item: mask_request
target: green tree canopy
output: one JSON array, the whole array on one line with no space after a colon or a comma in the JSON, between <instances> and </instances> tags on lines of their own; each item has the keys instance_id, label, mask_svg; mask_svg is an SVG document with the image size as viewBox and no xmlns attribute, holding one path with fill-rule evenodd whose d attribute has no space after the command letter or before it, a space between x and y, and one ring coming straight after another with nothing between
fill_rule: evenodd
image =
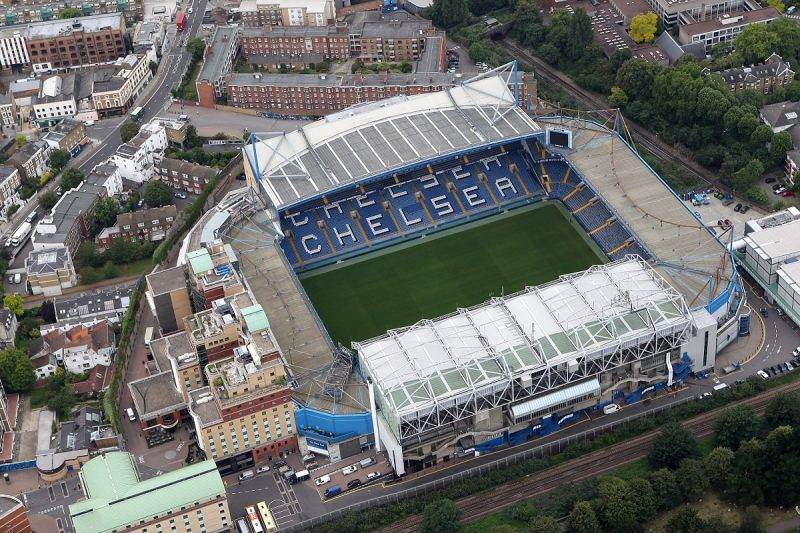
<instances>
[{"instance_id":1,"label":"green tree canopy","mask_svg":"<svg viewBox=\"0 0 800 533\"><path fill-rule=\"evenodd\" d=\"M191 54L192 61L196 62L202 60L204 55L205 47L205 42L200 38L195 38L191 39L187 42L186 47L187 51Z\"/></svg>"},{"instance_id":2,"label":"green tree canopy","mask_svg":"<svg viewBox=\"0 0 800 533\"><path fill-rule=\"evenodd\" d=\"M143 197L146 204L150 207L159 207L170 204L172 203L173 193L171 188L162 181L149 181L144 188Z\"/></svg>"},{"instance_id":3,"label":"green tree canopy","mask_svg":"<svg viewBox=\"0 0 800 533\"><path fill-rule=\"evenodd\" d=\"M544 25L538 0L517 0L515 5L514 16L514 24L512 28L512 35L520 42L524 45L531 47L537 47L542 43L545 38L547 30Z\"/></svg>"},{"instance_id":4,"label":"green tree canopy","mask_svg":"<svg viewBox=\"0 0 800 533\"><path fill-rule=\"evenodd\" d=\"M731 466L734 460L735 454L731 449L723 447L716 447L703 458L703 470L711 486L717 489L723 489L726 485Z\"/></svg>"},{"instance_id":5,"label":"green tree canopy","mask_svg":"<svg viewBox=\"0 0 800 533\"><path fill-rule=\"evenodd\" d=\"M70 154L66 150L58 149L54 149L50 154L49 161L49 165L54 171L58 172L65 167L70 158Z\"/></svg>"},{"instance_id":6,"label":"green tree canopy","mask_svg":"<svg viewBox=\"0 0 800 533\"><path fill-rule=\"evenodd\" d=\"M772 398L767 405L764 415L765 424L769 430L774 429L780 426L800 426L800 394L795 393L785 393L779 394ZM796 184L800 181L796 179Z\"/></svg>"},{"instance_id":7,"label":"green tree canopy","mask_svg":"<svg viewBox=\"0 0 800 533\"><path fill-rule=\"evenodd\" d=\"M571 512L568 521L566 529L567 533L601 533L602 530L594 509L589 501L581 501L576 503Z\"/></svg>"},{"instance_id":8,"label":"green tree canopy","mask_svg":"<svg viewBox=\"0 0 800 533\"><path fill-rule=\"evenodd\" d=\"M719 446L726 447L732 450L736 450L741 442L749 440L757 436L759 428L759 422L754 411L750 406L744 405L738 405L724 410L714 423L715 439L715 443Z\"/></svg>"},{"instance_id":9,"label":"green tree canopy","mask_svg":"<svg viewBox=\"0 0 800 533\"><path fill-rule=\"evenodd\" d=\"M94 215L94 219L97 229L112 227L116 222L116 218L120 211L119 205L116 199L112 197L100 198L95 206Z\"/></svg>"},{"instance_id":10,"label":"green tree canopy","mask_svg":"<svg viewBox=\"0 0 800 533\"><path fill-rule=\"evenodd\" d=\"M0 352L0 382L2 382L7 392L25 392L31 389L35 382L35 373L30 359L25 351L17 348L8 348Z\"/></svg>"},{"instance_id":11,"label":"green tree canopy","mask_svg":"<svg viewBox=\"0 0 800 533\"><path fill-rule=\"evenodd\" d=\"M703 465L698 459L686 458L681 461L678 468L675 472L676 478L680 480L680 488L683 498L687 501L696 501L702 498L709 486L709 482L704 473Z\"/></svg>"},{"instance_id":12,"label":"green tree canopy","mask_svg":"<svg viewBox=\"0 0 800 533\"><path fill-rule=\"evenodd\" d=\"M27 142L27 138L23 133L22 135L21 133L16 135L16 143L20 146L24 146Z\"/></svg>"},{"instance_id":13,"label":"green tree canopy","mask_svg":"<svg viewBox=\"0 0 800 533\"><path fill-rule=\"evenodd\" d=\"M600 482L597 488L597 500L598 517L605 531L612 531L619 532L634 531L639 523L638 507L628 482L615 477L611 477Z\"/></svg>"},{"instance_id":14,"label":"green tree canopy","mask_svg":"<svg viewBox=\"0 0 800 533\"><path fill-rule=\"evenodd\" d=\"M745 64L755 64L763 62L767 57L777 49L780 42L779 37L773 30L767 28L767 25L759 24L752 24L745 27L743 31L734 39L733 45L736 50L741 56Z\"/></svg>"},{"instance_id":15,"label":"green tree canopy","mask_svg":"<svg viewBox=\"0 0 800 533\"><path fill-rule=\"evenodd\" d=\"M120 130L120 134L122 142L126 143L136 136L140 130L140 126L136 123L131 121L127 121L121 125Z\"/></svg>"},{"instance_id":16,"label":"green tree canopy","mask_svg":"<svg viewBox=\"0 0 800 533\"><path fill-rule=\"evenodd\" d=\"M655 469L662 468L668 468L673 469L677 468L681 461L686 458L692 458L700 456L698 444L694 436L690 432L677 422L672 422L665 425L658 436L654 439L651 450L648 456L648 461L651 467Z\"/></svg>"},{"instance_id":17,"label":"green tree canopy","mask_svg":"<svg viewBox=\"0 0 800 533\"><path fill-rule=\"evenodd\" d=\"M636 43L651 42L654 40L658 25L658 18L656 14L651 12L634 15L631 20L631 26L629 32L631 37Z\"/></svg>"},{"instance_id":18,"label":"green tree canopy","mask_svg":"<svg viewBox=\"0 0 800 533\"><path fill-rule=\"evenodd\" d=\"M656 510L665 510L673 508L679 504L682 498L676 477L673 471L666 468L662 468L649 473L647 478L651 485L656 502Z\"/></svg>"},{"instance_id":19,"label":"green tree canopy","mask_svg":"<svg viewBox=\"0 0 800 533\"><path fill-rule=\"evenodd\" d=\"M561 529L556 519L550 516L537 516L529 524L527 530L530 533L561 533Z\"/></svg>"},{"instance_id":20,"label":"green tree canopy","mask_svg":"<svg viewBox=\"0 0 800 533\"><path fill-rule=\"evenodd\" d=\"M44 209L48 211L52 209L58 201L59 197L54 191L46 191L39 196L39 205Z\"/></svg>"},{"instance_id":21,"label":"green tree canopy","mask_svg":"<svg viewBox=\"0 0 800 533\"><path fill-rule=\"evenodd\" d=\"M81 17L83 13L82 13L80 9L73 7L68 7L61 10L58 14L59 19L67 19Z\"/></svg>"},{"instance_id":22,"label":"green tree canopy","mask_svg":"<svg viewBox=\"0 0 800 533\"><path fill-rule=\"evenodd\" d=\"M62 176L60 184L63 192L79 186L83 181L85 177L83 172L75 168L69 167L62 172Z\"/></svg>"},{"instance_id":23,"label":"green tree canopy","mask_svg":"<svg viewBox=\"0 0 800 533\"><path fill-rule=\"evenodd\" d=\"M674 513L667 523L666 527L668 531L676 533L705 533L709 525L702 519L694 508L687 506L683 506Z\"/></svg>"},{"instance_id":24,"label":"green tree canopy","mask_svg":"<svg viewBox=\"0 0 800 533\"><path fill-rule=\"evenodd\" d=\"M24 300L22 296L15 293L6 294L3 298L3 306L12 312L18 317L22 317L24 314Z\"/></svg>"},{"instance_id":25,"label":"green tree canopy","mask_svg":"<svg viewBox=\"0 0 800 533\"><path fill-rule=\"evenodd\" d=\"M624 90L619 87L615 86L611 88L611 93L609 97L609 104L613 107L617 108L621 108L625 106L628 102L628 97Z\"/></svg>"},{"instance_id":26,"label":"green tree canopy","mask_svg":"<svg viewBox=\"0 0 800 533\"><path fill-rule=\"evenodd\" d=\"M420 528L420 533L455 533L459 531L460 527L459 521L462 513L461 509L450 499L442 499L431 502L427 505L423 512L423 519Z\"/></svg>"}]
</instances>

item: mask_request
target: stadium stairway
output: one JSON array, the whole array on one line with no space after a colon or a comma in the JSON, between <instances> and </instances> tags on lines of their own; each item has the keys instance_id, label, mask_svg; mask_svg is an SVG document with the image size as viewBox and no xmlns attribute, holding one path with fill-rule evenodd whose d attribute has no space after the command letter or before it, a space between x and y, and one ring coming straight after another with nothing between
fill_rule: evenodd
<instances>
[{"instance_id":1,"label":"stadium stairway","mask_svg":"<svg viewBox=\"0 0 800 533\"><path fill-rule=\"evenodd\" d=\"M617 254L627 247L633 243L633 239L629 237L627 240L620 244L616 247L612 249L607 252L609 256L613 256L613 255Z\"/></svg>"}]
</instances>

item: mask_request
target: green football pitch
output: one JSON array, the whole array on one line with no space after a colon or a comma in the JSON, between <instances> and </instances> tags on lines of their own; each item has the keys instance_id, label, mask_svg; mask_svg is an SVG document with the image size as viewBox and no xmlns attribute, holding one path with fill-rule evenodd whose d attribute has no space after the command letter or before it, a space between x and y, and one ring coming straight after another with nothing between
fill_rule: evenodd
<instances>
[{"instance_id":1,"label":"green football pitch","mask_svg":"<svg viewBox=\"0 0 800 533\"><path fill-rule=\"evenodd\" d=\"M384 333L389 329L412 325L422 318L433 318L480 303L491 297L515 292L529 285L536 285L550 281L562 274L574 272L605 261L598 250L587 242L565 212L552 203L497 216L432 235L308 273L301 277L302 284L334 340L349 347L350 341L367 339Z\"/></svg>"}]
</instances>

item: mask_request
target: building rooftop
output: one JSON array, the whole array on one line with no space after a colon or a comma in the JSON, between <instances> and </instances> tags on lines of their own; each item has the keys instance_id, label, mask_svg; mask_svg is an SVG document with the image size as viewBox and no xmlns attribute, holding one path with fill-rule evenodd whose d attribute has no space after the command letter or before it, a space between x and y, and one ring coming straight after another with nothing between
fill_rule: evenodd
<instances>
[{"instance_id":1,"label":"building rooftop","mask_svg":"<svg viewBox=\"0 0 800 533\"><path fill-rule=\"evenodd\" d=\"M20 164L24 164L32 158L40 154L44 150L46 150L48 146L46 142L40 140L38 141L30 142L26 143L15 152L8 160Z\"/></svg>"},{"instance_id":2,"label":"building rooftop","mask_svg":"<svg viewBox=\"0 0 800 533\"><path fill-rule=\"evenodd\" d=\"M800 255L800 219L796 219L782 225L769 227L745 236L744 238L759 255L769 262L775 264Z\"/></svg>"},{"instance_id":3,"label":"building rooftop","mask_svg":"<svg viewBox=\"0 0 800 533\"><path fill-rule=\"evenodd\" d=\"M119 13L108 13L68 19L56 19L23 25L6 27L3 32L20 31L26 35L29 40L55 37L67 35L81 31L88 33L111 29L119 30L124 28L123 15Z\"/></svg>"},{"instance_id":4,"label":"building rooftop","mask_svg":"<svg viewBox=\"0 0 800 533\"><path fill-rule=\"evenodd\" d=\"M64 243L69 230L78 218L86 211L92 207L101 195L105 195L105 188L83 182L77 189L68 191L53 208L52 212L39 222L34 239L40 243ZM51 230L55 231L43 233Z\"/></svg>"},{"instance_id":5,"label":"building rooftop","mask_svg":"<svg viewBox=\"0 0 800 533\"><path fill-rule=\"evenodd\" d=\"M165 269L159 270L146 276L148 285L151 291L156 295L167 293L186 288L186 279L182 265Z\"/></svg>"},{"instance_id":6,"label":"building rooftop","mask_svg":"<svg viewBox=\"0 0 800 533\"><path fill-rule=\"evenodd\" d=\"M217 80L227 73L224 70L226 60L229 56L231 48L237 46L238 40L237 35L238 31L238 27L232 26L217 26L211 42L206 48L203 64L197 79L213 82Z\"/></svg>"},{"instance_id":7,"label":"building rooftop","mask_svg":"<svg viewBox=\"0 0 800 533\"><path fill-rule=\"evenodd\" d=\"M218 174L220 172L216 169L202 165L200 165L187 161L165 157L158 162L154 163L156 168L161 168L180 173L184 173L190 176L196 176L208 180L214 179Z\"/></svg>"},{"instance_id":8,"label":"building rooftop","mask_svg":"<svg viewBox=\"0 0 800 533\"><path fill-rule=\"evenodd\" d=\"M189 333L185 331L179 331L179 332L163 337L151 341L150 348L160 372L171 370L169 359L175 360L178 367L192 366L198 364L198 359L195 347L192 343Z\"/></svg>"},{"instance_id":9,"label":"building rooftop","mask_svg":"<svg viewBox=\"0 0 800 533\"><path fill-rule=\"evenodd\" d=\"M433 28L432 23L428 20L416 18L410 18L405 20L393 20L365 21L362 26L360 32L362 38L397 39L410 39L418 37Z\"/></svg>"},{"instance_id":10,"label":"building rooftop","mask_svg":"<svg viewBox=\"0 0 800 533\"><path fill-rule=\"evenodd\" d=\"M508 87L508 81L499 75L491 75L461 84L447 90L407 97L401 96L353 107L311 123L298 130L261 139L245 146L244 153L272 204L280 210L319 196L421 161L497 142L532 136L542 130L517 104L515 97Z\"/></svg>"},{"instance_id":11,"label":"building rooftop","mask_svg":"<svg viewBox=\"0 0 800 533\"><path fill-rule=\"evenodd\" d=\"M724 80L727 84L742 83L750 83L754 82L758 79L774 76L784 76L791 68L789 63L784 61L782 57L774 53L764 61L764 63L747 67L731 68L718 73Z\"/></svg>"},{"instance_id":12,"label":"building rooftop","mask_svg":"<svg viewBox=\"0 0 800 533\"><path fill-rule=\"evenodd\" d=\"M139 223L143 223L148 227L152 227L152 222L157 220L161 222L174 220L177 215L177 209L175 205L168 205L160 207L144 209L131 212L121 213L117 215L116 225L121 228L128 226L132 228L137 228Z\"/></svg>"},{"instance_id":13,"label":"building rooftop","mask_svg":"<svg viewBox=\"0 0 800 533\"><path fill-rule=\"evenodd\" d=\"M269 27L250 27L240 28L239 33L241 37L255 38L262 37L269 37L273 38L282 37L290 37L307 38L328 36L337 34L339 32L336 26L273 26Z\"/></svg>"},{"instance_id":14,"label":"building rooftop","mask_svg":"<svg viewBox=\"0 0 800 533\"><path fill-rule=\"evenodd\" d=\"M365 371L375 382L380 403L390 406L390 413L415 417L442 401L458 401L463 397L501 387L510 380L536 372L544 367L567 363L581 354L587 355L651 337L654 330L670 330L687 325L690 321L689 311L680 293L670 286L645 261L629 258L618 262L593 267L583 272L562 276L554 282L534 287L432 320L423 320L410 327L392 331L378 338L353 343Z\"/></svg>"},{"instance_id":15,"label":"building rooftop","mask_svg":"<svg viewBox=\"0 0 800 533\"><path fill-rule=\"evenodd\" d=\"M185 406L185 402L181 393L176 387L172 371L168 369L159 373L127 383L139 418L146 420L162 415L171 414Z\"/></svg>"},{"instance_id":16,"label":"building rooftop","mask_svg":"<svg viewBox=\"0 0 800 533\"><path fill-rule=\"evenodd\" d=\"M204 387L199 389L194 390L189 393L190 399L190 406L191 412L199 418L202 427L206 427L212 425L222 422L222 417L220 409L215 399L212 387Z\"/></svg>"},{"instance_id":17,"label":"building rooftop","mask_svg":"<svg viewBox=\"0 0 800 533\"><path fill-rule=\"evenodd\" d=\"M10 495L0 494L0 517L11 510L18 506L23 506L22 502L16 498Z\"/></svg>"},{"instance_id":18,"label":"building rooftop","mask_svg":"<svg viewBox=\"0 0 800 533\"><path fill-rule=\"evenodd\" d=\"M32 250L27 257L25 261L25 265L28 275L35 274L40 275L52 273L71 267L71 261L67 247L60 247L58 248L50 248L42 250Z\"/></svg>"},{"instance_id":19,"label":"building rooftop","mask_svg":"<svg viewBox=\"0 0 800 533\"><path fill-rule=\"evenodd\" d=\"M760 115L765 122L774 129L785 129L785 127L796 124L800 122L800 102L795 102L785 101L780 103L770 104L762 107L760 111Z\"/></svg>"},{"instance_id":20,"label":"building rooftop","mask_svg":"<svg viewBox=\"0 0 800 533\"><path fill-rule=\"evenodd\" d=\"M267 74L235 73L230 76L228 82L229 87L241 86L245 87L256 86L303 87L368 87L405 86L438 86L452 87L460 78L459 74L436 72L426 72L413 74L391 73L367 74L348 74L344 75L328 74Z\"/></svg>"},{"instance_id":21,"label":"building rooftop","mask_svg":"<svg viewBox=\"0 0 800 533\"><path fill-rule=\"evenodd\" d=\"M745 25L777 19L782 15L773 7L768 7L749 11L737 11L725 14L720 16L697 22L680 26L679 35L689 37L708 33L717 30L732 26L738 26Z\"/></svg>"},{"instance_id":22,"label":"building rooftop","mask_svg":"<svg viewBox=\"0 0 800 533\"><path fill-rule=\"evenodd\" d=\"M124 452L110 452L92 459L82 466L80 477L87 498L69 506L70 517L77 533L92 533L125 529L128 524L137 524L141 521L149 521L157 516L161 518L172 510L193 505L197 502L207 502L225 498L225 488L214 461L208 460L164 473L146 480L140 481L132 454Z\"/></svg>"},{"instance_id":23,"label":"building rooftop","mask_svg":"<svg viewBox=\"0 0 800 533\"><path fill-rule=\"evenodd\" d=\"M99 289L70 296L57 297L54 302L56 318L59 322L65 320L83 317L89 317L97 314L111 312L121 312L127 309L130 304L131 293L137 288L138 280L130 283L122 284L117 286Z\"/></svg>"}]
</instances>

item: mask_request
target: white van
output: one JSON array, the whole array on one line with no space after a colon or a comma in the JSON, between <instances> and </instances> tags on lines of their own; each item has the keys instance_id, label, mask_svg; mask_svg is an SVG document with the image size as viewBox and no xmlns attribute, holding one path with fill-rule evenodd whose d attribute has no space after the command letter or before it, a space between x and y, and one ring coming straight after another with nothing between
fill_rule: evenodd
<instances>
[{"instance_id":1,"label":"white van","mask_svg":"<svg viewBox=\"0 0 800 533\"><path fill-rule=\"evenodd\" d=\"M603 408L603 413L606 415L614 413L620 410L620 408L618 404L612 403L611 404L605 405Z\"/></svg>"},{"instance_id":2,"label":"white van","mask_svg":"<svg viewBox=\"0 0 800 533\"><path fill-rule=\"evenodd\" d=\"M20 284L22 279L21 277L21 273L15 273L14 276L13 280L14 284Z\"/></svg>"},{"instance_id":3,"label":"white van","mask_svg":"<svg viewBox=\"0 0 800 533\"><path fill-rule=\"evenodd\" d=\"M359 464L362 468L365 468L372 465L376 462L374 458L365 458L360 461Z\"/></svg>"},{"instance_id":4,"label":"white van","mask_svg":"<svg viewBox=\"0 0 800 533\"><path fill-rule=\"evenodd\" d=\"M238 479L240 482L254 477L254 472L251 470L248 470L241 472L238 477Z\"/></svg>"},{"instance_id":5,"label":"white van","mask_svg":"<svg viewBox=\"0 0 800 533\"><path fill-rule=\"evenodd\" d=\"M130 422L134 422L136 421L136 417L132 408L127 408L126 411L126 413L128 417Z\"/></svg>"},{"instance_id":6,"label":"white van","mask_svg":"<svg viewBox=\"0 0 800 533\"><path fill-rule=\"evenodd\" d=\"M721 383L713 387L713 389L716 393L716 391L720 391L728 387L728 385L724 383Z\"/></svg>"},{"instance_id":7,"label":"white van","mask_svg":"<svg viewBox=\"0 0 800 533\"><path fill-rule=\"evenodd\" d=\"M147 327L145 331L144 340L145 345L149 347L153 339L154 329L153 327Z\"/></svg>"}]
</instances>

